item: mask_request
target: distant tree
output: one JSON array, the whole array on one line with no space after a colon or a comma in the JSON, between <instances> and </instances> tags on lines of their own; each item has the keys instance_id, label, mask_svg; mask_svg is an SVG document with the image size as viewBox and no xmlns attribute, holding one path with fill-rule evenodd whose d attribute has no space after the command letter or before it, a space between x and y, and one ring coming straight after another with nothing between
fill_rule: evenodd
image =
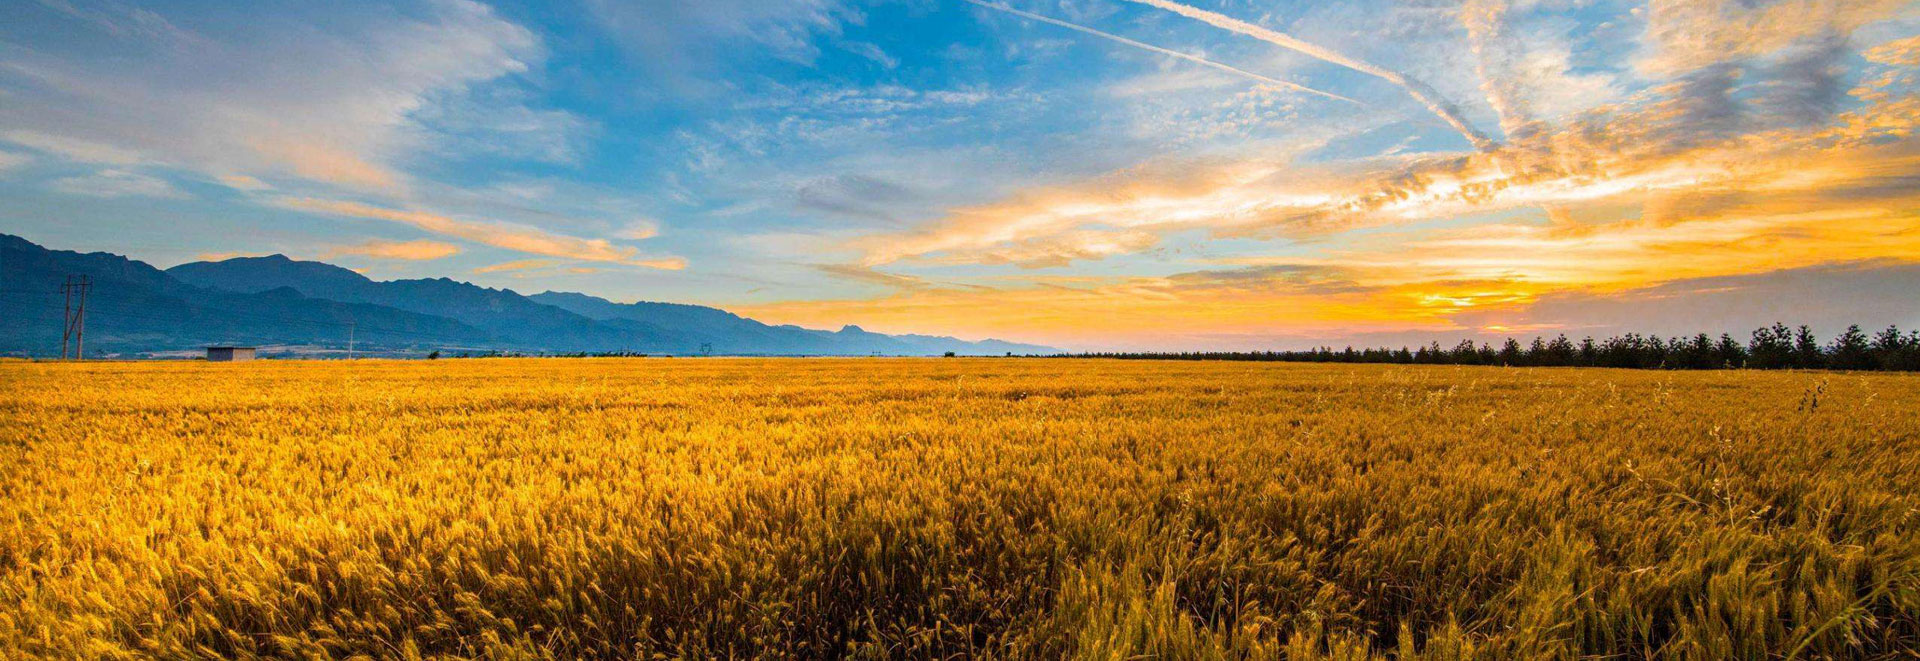
<instances>
[{"instance_id":1,"label":"distant tree","mask_svg":"<svg viewBox=\"0 0 1920 661\"><path fill-rule=\"evenodd\" d=\"M1546 342L1541 337L1535 336L1529 346L1522 360L1525 364L1534 366L1547 365L1549 360Z\"/></svg>"},{"instance_id":2,"label":"distant tree","mask_svg":"<svg viewBox=\"0 0 1920 661\"><path fill-rule=\"evenodd\" d=\"M1668 342L1657 335L1649 335L1642 346L1641 355L1638 366L1644 368L1669 368L1668 360L1671 346Z\"/></svg>"},{"instance_id":3,"label":"distant tree","mask_svg":"<svg viewBox=\"0 0 1920 661\"><path fill-rule=\"evenodd\" d=\"M1715 369L1723 366L1717 358L1716 346L1713 339L1705 333L1699 333L1685 346L1683 359L1684 367L1691 369Z\"/></svg>"},{"instance_id":4,"label":"distant tree","mask_svg":"<svg viewBox=\"0 0 1920 661\"><path fill-rule=\"evenodd\" d=\"M1748 366L1763 369L1779 369L1793 366L1794 358L1791 332L1784 324L1776 323L1772 327L1757 329L1753 332L1748 351Z\"/></svg>"},{"instance_id":5,"label":"distant tree","mask_svg":"<svg viewBox=\"0 0 1920 661\"><path fill-rule=\"evenodd\" d=\"M439 359L441 355L438 350L432 350L427 356L427 360L435 360Z\"/></svg>"},{"instance_id":6,"label":"distant tree","mask_svg":"<svg viewBox=\"0 0 1920 661\"><path fill-rule=\"evenodd\" d=\"M1913 359L1916 352L1920 347L1910 346L1897 327L1892 325L1875 336L1872 345L1877 369L1885 370L1916 370Z\"/></svg>"},{"instance_id":7,"label":"distant tree","mask_svg":"<svg viewBox=\"0 0 1920 661\"><path fill-rule=\"evenodd\" d=\"M949 358L956 357L956 352L952 351L948 351L944 353L944 357Z\"/></svg>"},{"instance_id":8,"label":"distant tree","mask_svg":"<svg viewBox=\"0 0 1920 661\"><path fill-rule=\"evenodd\" d=\"M1746 360L1745 349L1729 334L1722 333L1715 351L1715 360L1720 368L1737 369L1744 366Z\"/></svg>"},{"instance_id":9,"label":"distant tree","mask_svg":"<svg viewBox=\"0 0 1920 661\"><path fill-rule=\"evenodd\" d=\"M1546 345L1547 360L1546 364L1554 366L1568 366L1573 365L1576 357L1576 350L1573 343L1562 333Z\"/></svg>"},{"instance_id":10,"label":"distant tree","mask_svg":"<svg viewBox=\"0 0 1920 661\"><path fill-rule=\"evenodd\" d=\"M1828 352L1828 366L1834 369L1851 370L1869 370L1875 368L1875 361L1870 342L1859 326L1855 324L1850 326L1834 340Z\"/></svg>"},{"instance_id":11,"label":"distant tree","mask_svg":"<svg viewBox=\"0 0 1920 661\"><path fill-rule=\"evenodd\" d=\"M1451 353L1452 361L1457 364L1481 364L1479 352L1472 341L1463 339L1460 343L1455 346Z\"/></svg>"},{"instance_id":12,"label":"distant tree","mask_svg":"<svg viewBox=\"0 0 1920 661\"><path fill-rule=\"evenodd\" d=\"M1705 333L1667 338L1629 333L1600 340L1587 336L1577 346L1562 335L1549 342L1537 336L1525 350L1515 338L1504 338L1501 349L1464 339L1449 350L1436 341L1415 349L1362 348L1350 346L1337 352L1328 346L1288 351L1076 354L1080 356L1132 359L1158 359L1483 365L1567 365L1651 369L1793 368L1808 365L1847 369L1920 370L1920 330L1904 334L1895 326L1869 337L1854 326L1827 347L1821 347L1805 325L1796 331L1778 323L1752 331L1752 340L1745 347L1724 332L1716 341Z\"/></svg>"},{"instance_id":13,"label":"distant tree","mask_svg":"<svg viewBox=\"0 0 1920 661\"><path fill-rule=\"evenodd\" d=\"M1802 325L1797 330L1794 340L1794 366L1801 369L1818 369L1825 366L1825 360L1816 338L1808 326Z\"/></svg>"}]
</instances>

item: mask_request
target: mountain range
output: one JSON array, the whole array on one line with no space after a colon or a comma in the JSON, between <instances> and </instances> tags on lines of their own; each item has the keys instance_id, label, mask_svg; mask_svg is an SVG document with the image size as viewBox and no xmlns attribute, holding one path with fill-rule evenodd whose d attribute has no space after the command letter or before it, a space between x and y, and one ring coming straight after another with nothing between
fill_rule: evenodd
<instances>
[{"instance_id":1,"label":"mountain range","mask_svg":"<svg viewBox=\"0 0 1920 661\"><path fill-rule=\"evenodd\" d=\"M60 285L70 276L88 276L94 282L87 302L86 341L88 357L176 354L218 344L301 347L306 351L336 351L352 342L359 351L412 356L432 351L455 353L611 353L759 355L984 355L1057 353L1054 348L988 339L975 342L940 336L879 334L850 325L835 331L766 324L712 307L658 302L619 303L581 293L551 292L529 295L442 278L377 281L340 266L277 255L188 263L163 270L124 256L48 249L20 237L0 233L0 310L0 354L50 356L60 353L63 296Z\"/></svg>"}]
</instances>

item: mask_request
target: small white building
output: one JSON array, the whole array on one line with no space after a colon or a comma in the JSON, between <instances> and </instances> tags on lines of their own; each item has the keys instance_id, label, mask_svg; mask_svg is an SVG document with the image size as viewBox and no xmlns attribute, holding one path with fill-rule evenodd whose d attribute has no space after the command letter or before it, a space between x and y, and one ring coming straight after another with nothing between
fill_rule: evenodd
<instances>
[{"instance_id":1,"label":"small white building","mask_svg":"<svg viewBox=\"0 0 1920 661\"><path fill-rule=\"evenodd\" d=\"M253 347L221 346L209 346L206 351L206 360L210 362L223 362L252 361L256 359L257 348Z\"/></svg>"}]
</instances>

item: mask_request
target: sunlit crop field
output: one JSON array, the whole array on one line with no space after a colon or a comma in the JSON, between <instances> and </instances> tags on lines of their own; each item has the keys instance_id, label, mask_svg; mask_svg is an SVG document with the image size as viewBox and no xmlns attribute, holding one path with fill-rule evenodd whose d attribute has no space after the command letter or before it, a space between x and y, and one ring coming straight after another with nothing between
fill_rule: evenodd
<instances>
[{"instance_id":1,"label":"sunlit crop field","mask_svg":"<svg viewBox=\"0 0 1920 661\"><path fill-rule=\"evenodd\" d=\"M1646 371L1011 359L519 360L107 364L0 363L0 658L461 657L1322 658L1912 658L1920 649L1920 385L1915 375Z\"/></svg>"}]
</instances>

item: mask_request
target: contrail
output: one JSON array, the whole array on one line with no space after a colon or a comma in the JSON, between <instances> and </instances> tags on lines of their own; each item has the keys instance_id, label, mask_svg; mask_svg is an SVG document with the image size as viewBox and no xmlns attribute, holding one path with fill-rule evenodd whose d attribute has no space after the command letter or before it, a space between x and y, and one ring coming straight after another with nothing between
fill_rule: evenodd
<instances>
[{"instance_id":1,"label":"contrail","mask_svg":"<svg viewBox=\"0 0 1920 661\"><path fill-rule=\"evenodd\" d=\"M1481 86L1489 105L1495 112L1506 138L1510 141L1537 131L1541 127L1534 118L1524 88L1513 72L1516 63L1524 56L1508 33L1507 18L1510 8L1505 0L1468 0L1460 11L1460 21L1467 30L1471 47L1476 59L1476 72L1482 80Z\"/></svg>"},{"instance_id":2,"label":"contrail","mask_svg":"<svg viewBox=\"0 0 1920 661\"><path fill-rule=\"evenodd\" d=\"M1167 0L1127 0L1168 11L1234 32L1259 39L1324 61L1342 66L1386 80L1402 88L1470 141L1477 149L1488 150L1494 146L1493 142L1465 121L1458 108L1425 83L1388 69L1348 57L1340 53L1279 32L1213 12L1192 7Z\"/></svg>"},{"instance_id":3,"label":"contrail","mask_svg":"<svg viewBox=\"0 0 1920 661\"><path fill-rule=\"evenodd\" d=\"M1257 81L1360 105L1364 104L1351 98L1315 89L1291 82L1262 75L1196 56L1148 44L1083 26L1001 5L977 0L963 0L968 3L1095 36L1127 45L1224 71Z\"/></svg>"}]
</instances>

